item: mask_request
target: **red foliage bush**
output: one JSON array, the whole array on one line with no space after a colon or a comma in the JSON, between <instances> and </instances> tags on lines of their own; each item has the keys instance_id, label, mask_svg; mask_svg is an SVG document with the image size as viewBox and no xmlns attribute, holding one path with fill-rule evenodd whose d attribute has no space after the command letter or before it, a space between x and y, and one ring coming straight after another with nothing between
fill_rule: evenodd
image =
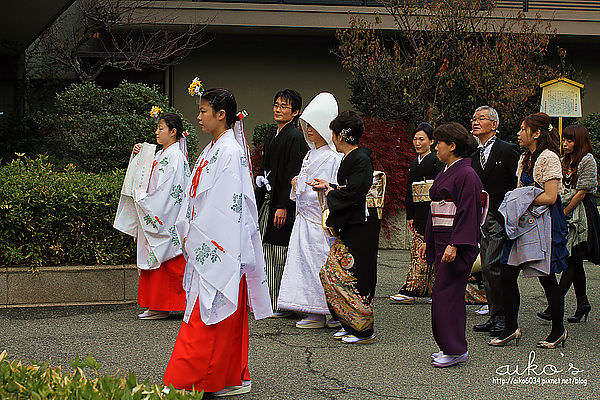
<instances>
[{"instance_id":1,"label":"red foliage bush","mask_svg":"<svg viewBox=\"0 0 600 400\"><path fill-rule=\"evenodd\" d=\"M408 168L409 164L416 156L412 144L412 139L406 123L399 121L384 121L374 118L363 118L365 126L365 132L360 141L360 145L369 148L373 151L372 158L375 170L380 170L385 172L387 176L387 183L384 210L384 215L399 213L400 209L405 207L404 203ZM262 151L262 143L256 143L251 152L251 159L255 175L259 173L260 162Z\"/></svg>"},{"instance_id":2,"label":"red foliage bush","mask_svg":"<svg viewBox=\"0 0 600 400\"><path fill-rule=\"evenodd\" d=\"M385 172L387 176L387 182L384 209L384 215L399 213L400 209L405 207L405 194L407 182L408 166L416 156L407 124L401 121L384 121L374 118L363 118L365 126L365 132L360 141L360 145L369 148L373 151L372 158L375 170L380 170Z\"/></svg>"},{"instance_id":3,"label":"red foliage bush","mask_svg":"<svg viewBox=\"0 0 600 400\"><path fill-rule=\"evenodd\" d=\"M258 143L251 149L250 154L253 176L255 177L262 174L262 171L260 171L260 166L262 155L263 143Z\"/></svg>"}]
</instances>

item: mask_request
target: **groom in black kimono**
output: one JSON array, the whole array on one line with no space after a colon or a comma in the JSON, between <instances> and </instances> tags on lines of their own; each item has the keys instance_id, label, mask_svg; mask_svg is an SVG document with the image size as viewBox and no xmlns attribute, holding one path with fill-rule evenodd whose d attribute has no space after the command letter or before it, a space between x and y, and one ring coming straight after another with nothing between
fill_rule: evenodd
<instances>
[{"instance_id":1,"label":"groom in black kimono","mask_svg":"<svg viewBox=\"0 0 600 400\"><path fill-rule=\"evenodd\" d=\"M273 111L275 120L277 124L277 131L272 133L264 142L260 170L261 175L256 178L257 187L256 194L259 211L259 222L265 256L267 276L274 313L274 317L288 316L290 312L278 312L277 301L281 280L285 265L289 241L295 218L295 202L290 199L291 183L292 178L298 175L304 157L309 149L302 133L294 126L299 116L302 103L302 99L299 93L290 89L285 89L278 92L274 97Z\"/></svg>"},{"instance_id":2,"label":"groom in black kimono","mask_svg":"<svg viewBox=\"0 0 600 400\"><path fill-rule=\"evenodd\" d=\"M487 300L489 308L489 318L487 322L473 326L474 330L480 332L489 332L491 336L498 336L504 331L504 298L502 289L501 274L502 267L500 260L504 243L507 239L504 228L504 220L498 209L506 193L516 187L517 183L516 172L520 151L517 145L502 140L496 136L499 125L499 119L497 111L493 108L488 106L483 106L476 109L472 119L472 133L480 140L480 147L471 155L471 166L477 173L482 181L484 190L489 194L489 208L486 219L482 227L483 234L480 245L480 252L482 271Z\"/></svg>"}]
</instances>

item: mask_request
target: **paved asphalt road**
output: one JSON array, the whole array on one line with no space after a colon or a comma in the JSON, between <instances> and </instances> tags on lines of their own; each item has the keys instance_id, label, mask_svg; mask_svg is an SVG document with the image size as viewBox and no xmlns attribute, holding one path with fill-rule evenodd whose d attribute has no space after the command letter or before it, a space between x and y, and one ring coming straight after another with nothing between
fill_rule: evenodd
<instances>
[{"instance_id":1,"label":"paved asphalt road","mask_svg":"<svg viewBox=\"0 0 600 400\"><path fill-rule=\"evenodd\" d=\"M487 335L471 331L472 324L484 322L486 318L473 313L477 306L468 306L467 337L469 344L470 360L466 363L452 368L436 369L431 366L429 354L437 349L431 333L429 305L422 301L414 305L391 304L388 298L404 280L408 264L408 253L404 251L381 251L379 257L377 296L375 304L376 344L356 346L344 345L332 339L333 329L301 330L294 327L295 319L250 321L250 365L253 382L252 392L239 398L248 399L502 399L599 399L600 316L600 272L598 267L587 264L588 288L593 309L586 323L568 324L568 338L565 349L550 350L536 349L535 344L549 333L549 323L535 317L535 312L544 308L544 295L536 278L520 278L522 301L520 319L523 337L518 347L493 348L487 345ZM0 350L7 349L10 359L46 361L69 368L67 361L77 355L90 355L103 364L103 370L111 372L133 370L138 377L160 383L181 322L181 315L162 321L141 321L136 318L139 308L135 305L99 306L0 310ZM567 315L571 315L575 306L574 295L570 291L566 304Z\"/></svg>"}]
</instances>

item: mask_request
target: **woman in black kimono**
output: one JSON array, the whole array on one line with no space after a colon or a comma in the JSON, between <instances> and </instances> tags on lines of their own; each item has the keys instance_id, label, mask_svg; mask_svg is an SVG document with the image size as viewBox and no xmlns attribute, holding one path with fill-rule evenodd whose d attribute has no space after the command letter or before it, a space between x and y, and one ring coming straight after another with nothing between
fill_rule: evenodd
<instances>
[{"instance_id":1,"label":"woman in black kimono","mask_svg":"<svg viewBox=\"0 0 600 400\"><path fill-rule=\"evenodd\" d=\"M352 111L344 111L329 124L333 132L333 141L338 151L344 154L337 176L338 186L316 178L311 184L315 190L325 190L329 215L326 221L327 226L334 228L339 234L332 247L326 263L320 271L320 275L324 288L326 297L332 316L340 321L342 329L333 336L347 344L365 344L374 342L374 334L373 301L375 292L377 259L380 225L376 209L367 209L366 197L373 181L373 168L370 156L372 150L358 146L358 142L364 131L364 124L359 115Z\"/></svg>"},{"instance_id":2,"label":"woman in black kimono","mask_svg":"<svg viewBox=\"0 0 600 400\"><path fill-rule=\"evenodd\" d=\"M434 280L433 266L418 256L418 249L424 241L425 228L430 211L430 203L427 189L426 196L418 194L430 184L436 176L445 166L430 149L434 142L433 127L427 123L422 123L417 126L413 135L413 145L418 156L410 163L407 175L407 184L405 201L406 207L406 218L409 230L413 235L410 248L411 253L409 270L406 279L397 294L391 295L390 299L401 304L414 304L416 297L430 297Z\"/></svg>"}]
</instances>

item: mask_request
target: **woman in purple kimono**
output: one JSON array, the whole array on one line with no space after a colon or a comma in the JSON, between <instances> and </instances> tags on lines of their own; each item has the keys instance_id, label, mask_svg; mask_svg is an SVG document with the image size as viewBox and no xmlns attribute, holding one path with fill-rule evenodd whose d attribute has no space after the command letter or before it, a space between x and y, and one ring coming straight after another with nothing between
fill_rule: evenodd
<instances>
[{"instance_id":1,"label":"woman in purple kimono","mask_svg":"<svg viewBox=\"0 0 600 400\"><path fill-rule=\"evenodd\" d=\"M478 244L480 237L480 226L482 219L482 184L476 172L471 168L470 155L477 147L475 140L459 122L440 125L433 134L438 142L436 146L438 159L448 166L437 175L430 190L431 210L425 233L425 242L419 250L419 256L434 264L435 278L432 295L432 323L433 335L441 351L432 354L432 364L436 367L446 367L466 361L468 357L467 344L465 336L466 322L465 291L470 272L478 253Z\"/></svg>"}]
</instances>

